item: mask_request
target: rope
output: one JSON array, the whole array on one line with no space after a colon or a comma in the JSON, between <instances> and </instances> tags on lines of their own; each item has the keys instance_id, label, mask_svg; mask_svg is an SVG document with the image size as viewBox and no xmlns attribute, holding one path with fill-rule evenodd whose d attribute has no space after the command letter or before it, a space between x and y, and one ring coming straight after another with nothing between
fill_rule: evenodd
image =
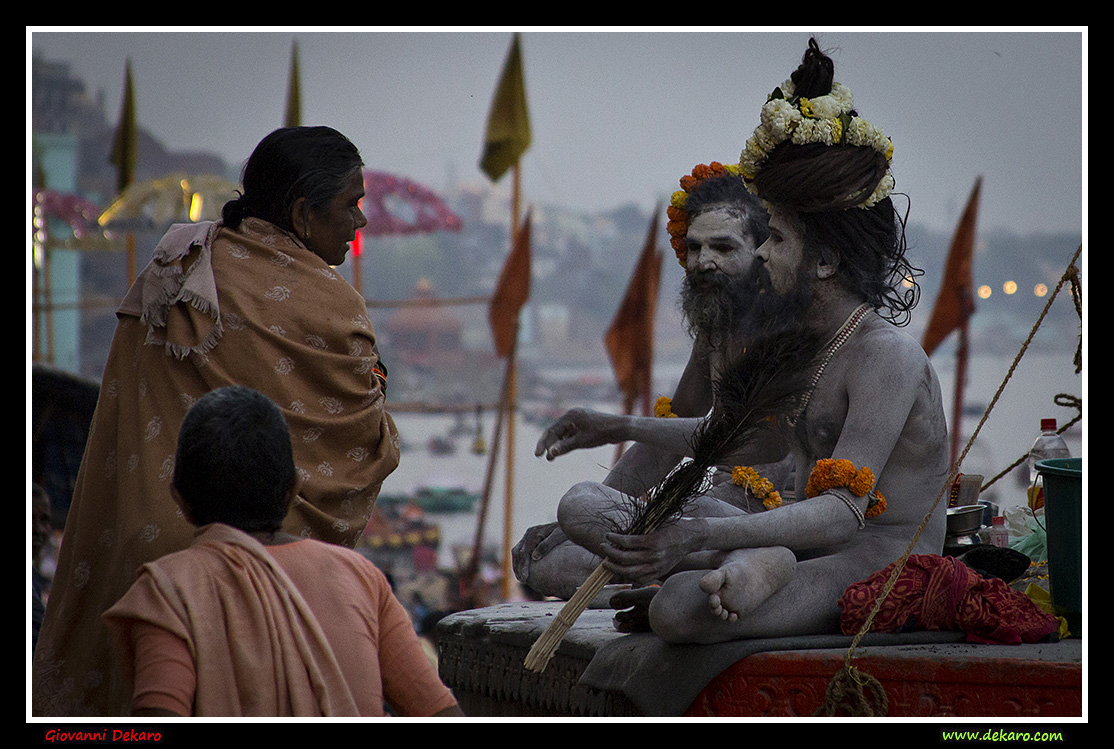
<instances>
[{"instance_id":1,"label":"rope","mask_svg":"<svg viewBox=\"0 0 1114 749\"><path fill-rule=\"evenodd\" d=\"M852 717L872 717L885 716L888 711L888 697L881 683L874 677L853 667L841 671L830 681L826 690L824 704L817 712L816 716L831 717L836 715L836 708L843 707ZM864 693L864 688L869 691L871 700Z\"/></svg>"},{"instance_id":2,"label":"rope","mask_svg":"<svg viewBox=\"0 0 1114 749\"><path fill-rule=\"evenodd\" d=\"M1082 325L1082 289L1079 269L1074 263L1079 254L1078 250L1063 275L1053 295L1053 299L1065 281L1069 282L1073 303ZM1063 393L1054 396L1054 403L1066 407L1074 407L1078 412L1075 417L1057 430L1057 434L1062 434L1082 419L1082 402L1080 398ZM1026 461L1029 456L1028 452L1017 459L1006 468L983 485L980 489L980 493L985 490ZM1082 372L1082 333L1073 359L1076 373ZM1044 315L1051 304L1051 298L1041 316L1042 320ZM1036 326L1040 325L1039 319Z\"/></svg>"},{"instance_id":3,"label":"rope","mask_svg":"<svg viewBox=\"0 0 1114 749\"><path fill-rule=\"evenodd\" d=\"M1082 402L1080 398L1068 394L1062 393L1054 396L1054 403L1066 407L1073 407L1080 411L1077 415L1057 430L1057 434L1062 434L1082 419ZM1030 453L1026 452L1006 468L981 486L980 493L986 490L997 481L1008 474L1027 460Z\"/></svg>"},{"instance_id":4,"label":"rope","mask_svg":"<svg viewBox=\"0 0 1114 749\"><path fill-rule=\"evenodd\" d=\"M1082 249L1080 245L1013 361L1006 375L960 455L948 479L941 488L932 506L920 524L907 548L897 562L866 620L854 638L844 658L843 665L829 684L823 705L816 711L816 715L834 715L841 706L851 710L853 715L884 715L889 704L881 703L882 712L854 713L855 710L865 710L864 705L868 704L862 690L864 685L876 692L882 689L880 683L854 667L851 663L854 651L865 634L869 632L875 618L895 584L920 536L934 513L941 499L955 481L962 463L1002 393L1064 283L1073 279L1073 297L1079 270L1073 270Z\"/></svg>"},{"instance_id":5,"label":"rope","mask_svg":"<svg viewBox=\"0 0 1114 749\"><path fill-rule=\"evenodd\" d=\"M1074 361L1077 373L1082 372L1082 286L1079 274L1079 270L1074 265L1070 265L1068 271L1073 302L1080 320L1081 328L1080 337Z\"/></svg>"}]
</instances>

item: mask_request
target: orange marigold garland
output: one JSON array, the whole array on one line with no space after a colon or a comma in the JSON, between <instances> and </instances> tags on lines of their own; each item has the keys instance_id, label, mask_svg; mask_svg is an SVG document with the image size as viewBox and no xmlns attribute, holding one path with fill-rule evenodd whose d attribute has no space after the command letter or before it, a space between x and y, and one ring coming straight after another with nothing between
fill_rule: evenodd
<instances>
[{"instance_id":1,"label":"orange marigold garland","mask_svg":"<svg viewBox=\"0 0 1114 749\"><path fill-rule=\"evenodd\" d=\"M809 477L806 487L806 497L812 498L833 488L847 487L856 497L869 496L868 506L864 517L875 517L886 511L886 502L883 495L872 490L875 482L875 477L870 468L864 467L857 469L851 461L844 459L829 459L819 459Z\"/></svg>"},{"instance_id":2,"label":"orange marigold garland","mask_svg":"<svg viewBox=\"0 0 1114 749\"><path fill-rule=\"evenodd\" d=\"M657 397L654 407L654 416L661 418L677 418L677 414L672 412L671 402L671 398L666 396Z\"/></svg>"},{"instance_id":3,"label":"orange marigold garland","mask_svg":"<svg viewBox=\"0 0 1114 749\"><path fill-rule=\"evenodd\" d=\"M863 467L856 472L853 478L849 481L847 485L851 492L856 496L863 496L869 492L873 487L874 483L874 476L871 470L867 467Z\"/></svg>"},{"instance_id":4,"label":"orange marigold garland","mask_svg":"<svg viewBox=\"0 0 1114 749\"><path fill-rule=\"evenodd\" d=\"M727 175L740 176L739 165L726 165L714 161L706 165L702 164L694 167L691 173L682 177L679 182L682 189L673 193L670 204L667 208L667 231L671 238L671 243L680 264L685 267L687 258L686 238L689 221L689 216L685 207L689 193L707 179Z\"/></svg>"},{"instance_id":5,"label":"orange marigold garland","mask_svg":"<svg viewBox=\"0 0 1114 749\"><path fill-rule=\"evenodd\" d=\"M762 501L764 507L768 510L781 506L782 502L780 495L773 487L773 483L769 479L761 477L755 469L745 466L735 466L732 471L732 482L749 490L754 496Z\"/></svg>"},{"instance_id":6,"label":"orange marigold garland","mask_svg":"<svg viewBox=\"0 0 1114 749\"><path fill-rule=\"evenodd\" d=\"M865 515L867 517L875 517L885 512L887 508L885 497L881 494L876 492L872 494Z\"/></svg>"},{"instance_id":7,"label":"orange marigold garland","mask_svg":"<svg viewBox=\"0 0 1114 749\"><path fill-rule=\"evenodd\" d=\"M836 459L831 469L831 484L834 486L848 486L855 477L855 466L851 461L843 459Z\"/></svg>"}]
</instances>

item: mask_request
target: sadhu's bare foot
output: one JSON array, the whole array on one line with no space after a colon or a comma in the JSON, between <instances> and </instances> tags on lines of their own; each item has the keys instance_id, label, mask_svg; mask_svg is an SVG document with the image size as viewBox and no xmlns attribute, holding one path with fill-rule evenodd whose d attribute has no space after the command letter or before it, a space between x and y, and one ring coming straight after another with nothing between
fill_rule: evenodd
<instances>
[{"instance_id":1,"label":"sadhu's bare foot","mask_svg":"<svg viewBox=\"0 0 1114 749\"><path fill-rule=\"evenodd\" d=\"M796 562L792 552L780 547L738 550L731 553L720 567L707 573L700 581L700 588L709 595L709 605L713 614L724 621L734 622L755 609L791 580Z\"/></svg>"}]
</instances>

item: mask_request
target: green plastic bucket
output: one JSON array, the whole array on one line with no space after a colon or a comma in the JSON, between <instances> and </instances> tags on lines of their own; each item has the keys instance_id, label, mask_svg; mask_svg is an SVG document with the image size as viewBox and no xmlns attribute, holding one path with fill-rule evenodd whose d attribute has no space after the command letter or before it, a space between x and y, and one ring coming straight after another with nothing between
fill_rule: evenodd
<instances>
[{"instance_id":1,"label":"green plastic bucket","mask_svg":"<svg viewBox=\"0 0 1114 749\"><path fill-rule=\"evenodd\" d=\"M1044 483L1044 501L1050 593L1053 609L1066 619L1073 635L1080 635L1082 600L1082 458L1040 460L1036 465Z\"/></svg>"}]
</instances>

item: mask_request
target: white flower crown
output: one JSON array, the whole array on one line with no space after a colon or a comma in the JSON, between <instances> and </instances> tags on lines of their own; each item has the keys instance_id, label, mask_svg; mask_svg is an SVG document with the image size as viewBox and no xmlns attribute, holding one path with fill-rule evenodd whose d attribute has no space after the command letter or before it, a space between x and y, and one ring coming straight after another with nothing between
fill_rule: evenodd
<instances>
[{"instance_id":1,"label":"white flower crown","mask_svg":"<svg viewBox=\"0 0 1114 749\"><path fill-rule=\"evenodd\" d=\"M850 88L833 82L830 95L812 98L794 96L795 85L789 79L770 94L761 112L760 124L746 143L741 155L739 167L750 190L755 191L753 182L766 160L768 154L778 145L788 140L796 144L823 143L827 145L842 144L872 147L886 158L888 164L892 161L893 143L880 129L853 113L853 97ZM889 195L895 183L889 168L870 196L856 207L869 208Z\"/></svg>"}]
</instances>

